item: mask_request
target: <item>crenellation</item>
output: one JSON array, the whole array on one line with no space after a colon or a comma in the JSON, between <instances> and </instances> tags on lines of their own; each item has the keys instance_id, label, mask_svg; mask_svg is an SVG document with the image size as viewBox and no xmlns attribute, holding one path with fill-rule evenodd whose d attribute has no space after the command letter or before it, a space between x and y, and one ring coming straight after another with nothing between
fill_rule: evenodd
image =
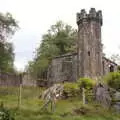
<instances>
[{"instance_id":1,"label":"crenellation","mask_svg":"<svg viewBox=\"0 0 120 120\"><path fill-rule=\"evenodd\" d=\"M80 13L77 13L77 24L79 25L80 24L85 20L89 22L91 21L95 21L100 23L102 26L102 11L98 10L100 11L96 11L95 8L91 8L88 14L87 13L85 10L86 9L82 9Z\"/></svg>"},{"instance_id":2,"label":"crenellation","mask_svg":"<svg viewBox=\"0 0 120 120\"><path fill-rule=\"evenodd\" d=\"M100 9L97 13L97 18L102 26L103 23L102 20L102 11Z\"/></svg>"},{"instance_id":3,"label":"crenellation","mask_svg":"<svg viewBox=\"0 0 120 120\"><path fill-rule=\"evenodd\" d=\"M84 22L82 21L88 18L87 11L86 13L85 9L82 9L80 13L77 13L77 24L82 23L80 22Z\"/></svg>"},{"instance_id":4,"label":"crenellation","mask_svg":"<svg viewBox=\"0 0 120 120\"><path fill-rule=\"evenodd\" d=\"M77 13L76 18L77 24L79 22L80 18L80 13Z\"/></svg>"},{"instance_id":5,"label":"crenellation","mask_svg":"<svg viewBox=\"0 0 120 120\"><path fill-rule=\"evenodd\" d=\"M95 8L91 8L89 12L88 17L92 19L96 18L97 14Z\"/></svg>"},{"instance_id":6,"label":"crenellation","mask_svg":"<svg viewBox=\"0 0 120 120\"><path fill-rule=\"evenodd\" d=\"M80 15L80 19L84 19L87 18L87 14L85 10L86 9L82 9Z\"/></svg>"}]
</instances>

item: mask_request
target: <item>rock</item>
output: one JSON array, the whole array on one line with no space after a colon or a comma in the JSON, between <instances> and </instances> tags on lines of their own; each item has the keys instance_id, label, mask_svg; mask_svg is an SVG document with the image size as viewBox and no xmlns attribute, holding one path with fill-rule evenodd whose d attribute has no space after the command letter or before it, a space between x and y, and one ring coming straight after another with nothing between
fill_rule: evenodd
<instances>
[{"instance_id":1,"label":"rock","mask_svg":"<svg viewBox=\"0 0 120 120\"><path fill-rule=\"evenodd\" d=\"M117 91L114 95L115 100L118 100L119 102L120 98L120 92Z\"/></svg>"},{"instance_id":2,"label":"rock","mask_svg":"<svg viewBox=\"0 0 120 120\"><path fill-rule=\"evenodd\" d=\"M109 88L107 86L100 83L101 84L98 84L95 88L95 97L97 101L101 104L106 107L110 107L115 109L116 111L120 112L120 92L116 91L115 89Z\"/></svg>"},{"instance_id":3,"label":"rock","mask_svg":"<svg viewBox=\"0 0 120 120\"><path fill-rule=\"evenodd\" d=\"M97 101L104 106L109 107L111 103L111 99L108 88L107 86L100 84L96 86L95 95Z\"/></svg>"}]
</instances>

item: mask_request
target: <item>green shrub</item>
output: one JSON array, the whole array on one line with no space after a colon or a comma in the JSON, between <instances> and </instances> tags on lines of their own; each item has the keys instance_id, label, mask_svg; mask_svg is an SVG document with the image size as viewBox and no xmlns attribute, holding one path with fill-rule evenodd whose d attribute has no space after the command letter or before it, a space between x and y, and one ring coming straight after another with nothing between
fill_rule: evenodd
<instances>
[{"instance_id":1,"label":"green shrub","mask_svg":"<svg viewBox=\"0 0 120 120\"><path fill-rule=\"evenodd\" d=\"M64 87L63 96L66 97L73 97L77 96L79 92L79 88L77 83L64 83Z\"/></svg>"},{"instance_id":2,"label":"green shrub","mask_svg":"<svg viewBox=\"0 0 120 120\"><path fill-rule=\"evenodd\" d=\"M118 67L118 71L120 72L120 64Z\"/></svg>"},{"instance_id":3,"label":"green shrub","mask_svg":"<svg viewBox=\"0 0 120 120\"><path fill-rule=\"evenodd\" d=\"M81 93L82 93L83 104L84 104L89 101L93 100L94 97L93 92L93 88L95 84L95 81L89 78L80 78L77 82Z\"/></svg>"},{"instance_id":4,"label":"green shrub","mask_svg":"<svg viewBox=\"0 0 120 120\"><path fill-rule=\"evenodd\" d=\"M0 107L0 120L15 120L15 119L10 111L4 108L5 107Z\"/></svg>"},{"instance_id":5,"label":"green shrub","mask_svg":"<svg viewBox=\"0 0 120 120\"><path fill-rule=\"evenodd\" d=\"M93 88L94 84L95 86L95 81L89 78L81 78L77 81L79 88L82 88L89 89Z\"/></svg>"},{"instance_id":6,"label":"green shrub","mask_svg":"<svg viewBox=\"0 0 120 120\"><path fill-rule=\"evenodd\" d=\"M108 86L117 90L120 89L120 72L112 72L110 73L104 77L104 81Z\"/></svg>"}]
</instances>

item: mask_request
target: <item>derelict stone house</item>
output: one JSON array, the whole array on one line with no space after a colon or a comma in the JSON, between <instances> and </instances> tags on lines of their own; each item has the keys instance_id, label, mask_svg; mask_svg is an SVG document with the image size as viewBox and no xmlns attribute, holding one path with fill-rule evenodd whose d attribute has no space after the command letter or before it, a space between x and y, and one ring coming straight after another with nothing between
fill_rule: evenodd
<instances>
[{"instance_id":1,"label":"derelict stone house","mask_svg":"<svg viewBox=\"0 0 120 120\"><path fill-rule=\"evenodd\" d=\"M112 72L117 70L117 64L106 58L105 58L102 50L101 33L101 27L103 23L102 16L102 12L100 11L96 11L95 8L91 8L88 14L86 12L83 8L80 13L77 13L77 17L78 33L77 48L77 52L73 53L69 53L64 55L55 57L52 61L51 65L49 66L48 73L48 82L53 83L53 82L72 81L76 81L78 78L83 77L97 78L108 73L108 72Z\"/></svg>"}]
</instances>

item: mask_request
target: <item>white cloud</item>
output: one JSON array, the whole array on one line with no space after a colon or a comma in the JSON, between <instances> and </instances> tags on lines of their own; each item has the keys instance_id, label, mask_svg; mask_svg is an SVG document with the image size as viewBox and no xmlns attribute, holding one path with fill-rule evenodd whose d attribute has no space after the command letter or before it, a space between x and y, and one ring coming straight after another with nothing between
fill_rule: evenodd
<instances>
[{"instance_id":1,"label":"white cloud","mask_svg":"<svg viewBox=\"0 0 120 120\"><path fill-rule=\"evenodd\" d=\"M120 40L120 21L120 9L119 4L120 6L119 0L4 0L0 0L0 11L3 12L11 12L15 18L19 21L19 24L21 28L16 34L13 38L14 45L15 47L16 57L15 64L19 69L23 69L28 60L31 60L33 57L33 52L40 41L41 39L42 34L43 34L49 29L50 25L54 24L57 20L62 20L67 23L70 24L76 28L77 28L76 21L76 13L80 11L80 10L84 8L88 11L91 7L95 7L98 10L102 10L103 14L103 18L102 37L103 43L105 47L105 52L108 56L113 53L119 53L120 51L117 46L120 46L119 38Z\"/></svg>"}]
</instances>

